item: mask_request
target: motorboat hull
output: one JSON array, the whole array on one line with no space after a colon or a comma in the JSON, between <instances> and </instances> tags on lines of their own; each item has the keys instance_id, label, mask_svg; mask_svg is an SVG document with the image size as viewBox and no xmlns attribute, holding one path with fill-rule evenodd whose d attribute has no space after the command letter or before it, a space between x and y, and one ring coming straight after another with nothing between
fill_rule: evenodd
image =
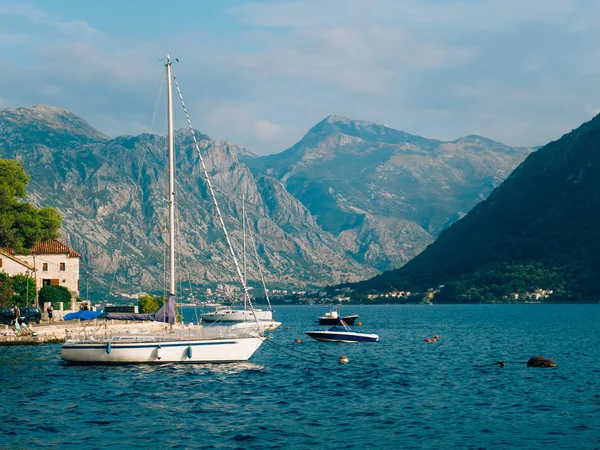
<instances>
[{"instance_id":1,"label":"motorboat hull","mask_svg":"<svg viewBox=\"0 0 600 450\"><path fill-rule=\"evenodd\" d=\"M227 309L225 310L218 310L214 312L201 314L201 318L203 322L213 323L214 322L230 322L263 321L272 321L272 310L262 310L258 309L252 310L235 310Z\"/></svg>"},{"instance_id":2,"label":"motorboat hull","mask_svg":"<svg viewBox=\"0 0 600 450\"><path fill-rule=\"evenodd\" d=\"M338 325L342 320L348 325L354 325L355 321L358 319L359 315L350 315L352 316L336 317L331 317L323 316L318 318L319 324L322 325Z\"/></svg>"},{"instance_id":3,"label":"motorboat hull","mask_svg":"<svg viewBox=\"0 0 600 450\"><path fill-rule=\"evenodd\" d=\"M69 363L78 364L139 364L152 363L156 364L173 363L221 363L247 361L261 345L264 338L257 336L217 339L165 340L152 341L146 340L137 341L129 337L121 339L114 338L102 341L68 341L63 344L61 352L61 358Z\"/></svg>"},{"instance_id":4,"label":"motorboat hull","mask_svg":"<svg viewBox=\"0 0 600 450\"><path fill-rule=\"evenodd\" d=\"M326 342L375 342L379 341L379 336L375 334L358 333L350 331L341 331L321 330L319 331L310 331L304 332L310 337L319 341Z\"/></svg>"}]
</instances>

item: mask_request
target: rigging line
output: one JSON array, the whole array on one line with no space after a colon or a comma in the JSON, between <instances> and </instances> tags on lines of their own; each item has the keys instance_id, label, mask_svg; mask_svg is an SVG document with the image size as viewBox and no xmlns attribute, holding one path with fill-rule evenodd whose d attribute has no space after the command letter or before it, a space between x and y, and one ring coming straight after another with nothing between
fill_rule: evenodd
<instances>
[{"instance_id":1,"label":"rigging line","mask_svg":"<svg viewBox=\"0 0 600 450\"><path fill-rule=\"evenodd\" d=\"M243 194L242 196L242 214L243 236L243 272L244 282L247 283L247 274L246 253L246 223L245 202L245 198Z\"/></svg>"},{"instance_id":2,"label":"rigging line","mask_svg":"<svg viewBox=\"0 0 600 450\"><path fill-rule=\"evenodd\" d=\"M162 93L163 86L165 81L164 75L161 75L161 82L159 91L155 105L155 109L153 114L151 123L150 132L146 136L146 141L144 147L144 152L142 157L142 161L140 165L138 176L134 193L131 198L131 203L136 198L138 193L146 157L149 147L148 143L153 130L159 103ZM113 275L109 290L109 296L111 295L119 268L121 263L121 254L123 246L125 241L124 237L121 237L121 244L118 251L117 255L118 261L117 266Z\"/></svg>"},{"instance_id":3,"label":"rigging line","mask_svg":"<svg viewBox=\"0 0 600 450\"><path fill-rule=\"evenodd\" d=\"M258 253L256 244L252 230L252 226L247 226L248 230L251 244L252 244L255 254L258 271L260 276L269 310L272 310L271 306L266 285L265 280L261 266Z\"/></svg>"},{"instance_id":4,"label":"rigging line","mask_svg":"<svg viewBox=\"0 0 600 450\"><path fill-rule=\"evenodd\" d=\"M190 273L188 269L188 265L184 264L188 258L184 254L184 259L182 262L180 257L176 259L178 267L183 269L184 274L187 278L189 284L190 290L190 294L193 298L194 294L191 282L191 277ZM183 236L181 229L181 220L180 215L179 208L176 208L175 221L176 235L180 236L180 241ZM194 312L196 320L196 323L200 323L198 313L196 306L194 308ZM180 284L180 296L183 292L182 284L183 284L181 277L179 278ZM177 270L178 275L182 270Z\"/></svg>"},{"instance_id":5,"label":"rigging line","mask_svg":"<svg viewBox=\"0 0 600 450\"><path fill-rule=\"evenodd\" d=\"M242 285L246 299L252 311L254 311L253 305L249 293L248 289L243 276L233 247L223 219L213 187L212 183L199 147L198 141L187 110L184 101L180 87L174 74L173 73L173 78L180 100L183 110L185 114L194 143L195 148L198 154L204 176L208 187L223 231L233 260L238 277ZM256 314L253 314L257 324L259 322Z\"/></svg>"},{"instance_id":6,"label":"rigging line","mask_svg":"<svg viewBox=\"0 0 600 450\"><path fill-rule=\"evenodd\" d=\"M161 231L161 237L163 240L163 298L167 299L167 247L167 243L162 234L162 228Z\"/></svg>"}]
</instances>

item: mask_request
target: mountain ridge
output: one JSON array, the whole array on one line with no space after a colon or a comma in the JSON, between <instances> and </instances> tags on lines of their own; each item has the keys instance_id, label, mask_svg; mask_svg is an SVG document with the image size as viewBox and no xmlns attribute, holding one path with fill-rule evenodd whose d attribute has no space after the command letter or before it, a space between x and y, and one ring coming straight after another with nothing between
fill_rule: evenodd
<instances>
[{"instance_id":1,"label":"mountain ridge","mask_svg":"<svg viewBox=\"0 0 600 450\"><path fill-rule=\"evenodd\" d=\"M237 144L214 140L198 131L197 138L237 252L241 252L241 195L245 197L251 228L263 241L258 250L269 283L290 286L319 286L365 279L388 267L399 267L420 252L440 231L462 216L491 190L509 168L516 165L529 150L494 144L497 150L482 148L482 139L470 138L468 145L426 139L376 124L331 115L318 123L294 147L309 158L279 165L278 156L258 157ZM71 113L57 108L46 111L38 108L0 111L0 155L21 160L31 177L29 196L35 203L57 207L65 217L65 241L86 255L85 265L105 288L115 279L117 285L151 286L162 280L165 207L163 191L166 184L165 137L148 134L108 138ZM196 284L234 280L225 248L198 162L193 142L186 129L175 132L178 179L180 215L179 226L185 239L180 242L181 254L192 275L186 275ZM34 117L46 114L40 125ZM430 217L419 217L423 208ZM70 138L69 127L78 128ZM21 113L26 120L14 120ZM249 277L257 281L256 270ZM275 162L265 169L265 161ZM56 129L64 130L58 139Z\"/></svg>"},{"instance_id":2,"label":"mountain ridge","mask_svg":"<svg viewBox=\"0 0 600 450\"><path fill-rule=\"evenodd\" d=\"M342 116L330 115L314 125L299 142L281 153L259 157L247 163L255 175L266 174L280 180L292 194L306 205L324 229L341 239L348 251L361 262L371 264L378 260L377 269L384 270L400 266L416 255L420 250L433 241L439 232L465 214L479 201L485 198L532 150L528 148L512 147L475 135L460 138L454 141L428 139L367 121L356 121ZM399 243L382 232L390 216L396 219L399 232L407 231L410 237L408 242ZM365 238L371 241L367 244L362 242Z\"/></svg>"},{"instance_id":3,"label":"mountain ridge","mask_svg":"<svg viewBox=\"0 0 600 450\"><path fill-rule=\"evenodd\" d=\"M600 240L597 235L600 217L597 213L600 204L600 114L576 129L549 143L527 157L491 195L460 220L441 233L437 240L401 269L388 272L356 285L359 290L380 289L390 285L425 289L443 285L439 298L443 301L491 301L538 288L553 291L554 298L561 300L594 301L600 298Z\"/></svg>"}]
</instances>

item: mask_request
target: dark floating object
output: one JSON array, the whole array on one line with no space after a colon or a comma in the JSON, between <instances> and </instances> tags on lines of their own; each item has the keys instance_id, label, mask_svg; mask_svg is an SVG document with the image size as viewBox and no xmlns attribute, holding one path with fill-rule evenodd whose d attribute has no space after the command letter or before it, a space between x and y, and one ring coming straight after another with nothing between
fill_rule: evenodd
<instances>
[{"instance_id":1,"label":"dark floating object","mask_svg":"<svg viewBox=\"0 0 600 450\"><path fill-rule=\"evenodd\" d=\"M527 367L537 367L542 368L557 367L557 364L551 359L539 356L533 356L535 357L530 358L528 362L527 363Z\"/></svg>"},{"instance_id":2,"label":"dark floating object","mask_svg":"<svg viewBox=\"0 0 600 450\"><path fill-rule=\"evenodd\" d=\"M505 368L506 367L506 363L503 361L497 361L497 362L490 365L498 365L502 368Z\"/></svg>"}]
</instances>

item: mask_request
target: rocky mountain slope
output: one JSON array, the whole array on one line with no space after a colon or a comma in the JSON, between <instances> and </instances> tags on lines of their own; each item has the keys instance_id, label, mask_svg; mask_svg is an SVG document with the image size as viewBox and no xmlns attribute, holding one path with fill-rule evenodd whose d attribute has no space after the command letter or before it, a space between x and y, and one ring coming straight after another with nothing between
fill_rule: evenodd
<instances>
[{"instance_id":1,"label":"rocky mountain slope","mask_svg":"<svg viewBox=\"0 0 600 450\"><path fill-rule=\"evenodd\" d=\"M439 232L458 219L489 194L532 149L513 148L473 135L449 143L418 137L380 125L330 116L312 128L300 142L282 154L258 157L240 146L214 141L200 133L200 144L238 254L241 250L241 198L244 194L252 228L258 239L261 263L271 283L293 286L325 285L369 278L384 269L399 267L431 243ZM97 285L161 290L164 278L166 206L164 191L167 184L165 138L153 135L123 136L111 140L72 113L48 106L0 110L0 156L20 160L31 177L28 198L37 204L56 207L64 216L64 240L84 255L83 265ZM176 134L179 245L178 264L183 279L198 283L212 283L236 279L188 132L183 131ZM249 264L249 280L258 280L255 264Z\"/></svg>"},{"instance_id":2,"label":"rocky mountain slope","mask_svg":"<svg viewBox=\"0 0 600 450\"><path fill-rule=\"evenodd\" d=\"M280 181L291 194L305 205L325 230L333 234L358 261L382 271L400 267L433 241L442 230L463 216L476 204L487 197L533 149L510 147L479 136L468 136L449 142L428 139L369 122L351 120L340 116L329 116L317 124L295 145L282 153L245 160L256 176L270 176Z\"/></svg>"},{"instance_id":3,"label":"rocky mountain slope","mask_svg":"<svg viewBox=\"0 0 600 450\"><path fill-rule=\"evenodd\" d=\"M437 240L418 256L399 270L387 272L356 286L362 290L388 290L390 285L415 289L422 289L444 285L439 298L450 301L477 301L501 298L511 292L531 292L536 289L551 290L553 300L599 301L600 297L600 239L598 233L600 226L600 115L595 118L532 154L483 202L479 204L467 215L442 233Z\"/></svg>"},{"instance_id":4,"label":"rocky mountain slope","mask_svg":"<svg viewBox=\"0 0 600 450\"><path fill-rule=\"evenodd\" d=\"M95 282L106 287L113 285L133 290L144 289L163 290L166 214L165 187L167 183L165 139L154 135L126 136L110 139L67 111L47 106L0 111L0 157L20 160L30 175L29 198L37 204L56 207L63 215L64 239L82 254L84 270L90 270ZM245 195L247 213L259 247L260 258L269 282L297 286L323 285L346 280L357 280L377 273L374 269L356 262L330 233L323 231L306 207L287 192L279 181L267 175L254 177L246 166L238 161L238 154L253 157L242 148L226 142L216 142L200 134L200 142L234 245L239 253L241 249L241 196ZM182 278L196 283L235 280L233 266L206 189L189 133L181 132L175 138L178 203L178 265ZM255 264L248 264L249 279L258 279Z\"/></svg>"}]
</instances>

